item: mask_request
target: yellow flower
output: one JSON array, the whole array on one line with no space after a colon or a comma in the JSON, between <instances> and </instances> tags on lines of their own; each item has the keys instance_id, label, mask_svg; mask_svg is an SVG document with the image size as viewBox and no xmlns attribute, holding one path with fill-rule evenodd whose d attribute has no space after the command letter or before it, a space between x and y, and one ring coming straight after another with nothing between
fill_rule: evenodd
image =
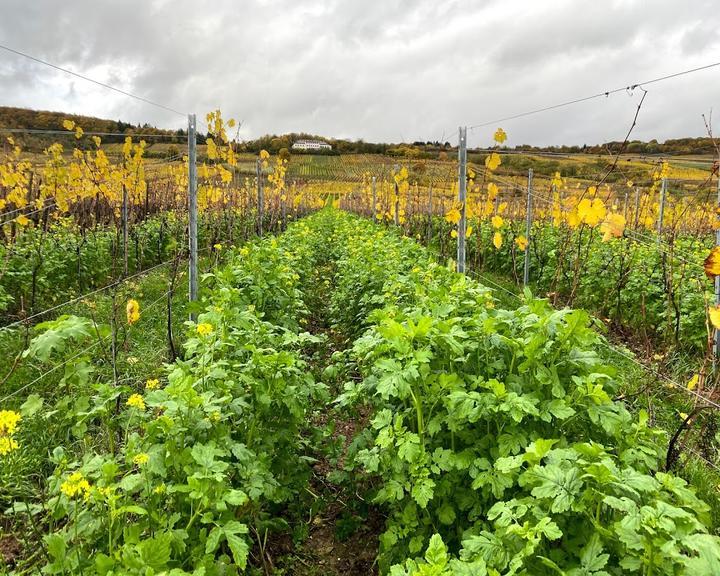
<instances>
[{"instance_id":1,"label":"yellow flower","mask_svg":"<svg viewBox=\"0 0 720 576\"><path fill-rule=\"evenodd\" d=\"M198 334L202 336L204 336L208 335L213 331L213 327L211 324L207 323L201 323L197 325L196 329Z\"/></svg>"},{"instance_id":2,"label":"yellow flower","mask_svg":"<svg viewBox=\"0 0 720 576\"><path fill-rule=\"evenodd\" d=\"M16 431L18 422L21 420L21 415L15 411L3 410L0 413L0 456L3 456L17 449L18 448L18 444L12 436Z\"/></svg>"},{"instance_id":3,"label":"yellow flower","mask_svg":"<svg viewBox=\"0 0 720 576\"><path fill-rule=\"evenodd\" d=\"M129 407L133 408L137 408L139 410L144 411L146 406L143 397L139 394L136 393L131 395L128 399L126 403Z\"/></svg>"},{"instance_id":4,"label":"yellow flower","mask_svg":"<svg viewBox=\"0 0 720 576\"><path fill-rule=\"evenodd\" d=\"M69 131L73 131L75 128L75 122L71 120L67 119L62 122L63 129L64 128Z\"/></svg>"},{"instance_id":5,"label":"yellow flower","mask_svg":"<svg viewBox=\"0 0 720 576\"><path fill-rule=\"evenodd\" d=\"M11 437L7 436L0 436L0 456L3 456L17 449L18 445L16 441Z\"/></svg>"},{"instance_id":6,"label":"yellow flower","mask_svg":"<svg viewBox=\"0 0 720 576\"><path fill-rule=\"evenodd\" d=\"M30 221L26 216L21 214L21 215L17 216L15 220L18 225L23 226L27 226L30 222Z\"/></svg>"},{"instance_id":7,"label":"yellow flower","mask_svg":"<svg viewBox=\"0 0 720 576\"><path fill-rule=\"evenodd\" d=\"M166 485L163 483L154 488L153 492L158 495L163 494L166 492Z\"/></svg>"},{"instance_id":8,"label":"yellow flower","mask_svg":"<svg viewBox=\"0 0 720 576\"><path fill-rule=\"evenodd\" d=\"M91 487L88 481L84 478L82 473L78 471L71 474L61 485L60 490L69 498L73 498L80 495L84 495L86 499L89 495Z\"/></svg>"},{"instance_id":9,"label":"yellow flower","mask_svg":"<svg viewBox=\"0 0 720 576\"><path fill-rule=\"evenodd\" d=\"M497 229L498 229L502 227L504 222L501 216L496 215L492 217L491 222L493 227Z\"/></svg>"},{"instance_id":10,"label":"yellow flower","mask_svg":"<svg viewBox=\"0 0 720 576\"><path fill-rule=\"evenodd\" d=\"M135 455L133 459L133 463L138 466L141 466L147 464L149 460L149 455L146 453L140 453L136 455Z\"/></svg>"},{"instance_id":11,"label":"yellow flower","mask_svg":"<svg viewBox=\"0 0 720 576\"><path fill-rule=\"evenodd\" d=\"M127 319L128 324L133 324L139 320L140 316L140 309L139 304L135 299L130 299L127 303L126 307L126 311Z\"/></svg>"},{"instance_id":12,"label":"yellow flower","mask_svg":"<svg viewBox=\"0 0 720 576\"><path fill-rule=\"evenodd\" d=\"M507 134L505 132L502 128L498 128L494 134L493 138L496 143L501 144L505 142L507 138Z\"/></svg>"},{"instance_id":13,"label":"yellow flower","mask_svg":"<svg viewBox=\"0 0 720 576\"><path fill-rule=\"evenodd\" d=\"M146 382L146 389L151 390L157 389L159 386L159 379L148 379Z\"/></svg>"},{"instance_id":14,"label":"yellow flower","mask_svg":"<svg viewBox=\"0 0 720 576\"><path fill-rule=\"evenodd\" d=\"M15 411L7 410L2 410L0 413L0 435L10 435L14 434L18 423L21 419L21 415Z\"/></svg>"},{"instance_id":15,"label":"yellow flower","mask_svg":"<svg viewBox=\"0 0 720 576\"><path fill-rule=\"evenodd\" d=\"M217 243L213 245L213 248L217 251L218 251L222 250L223 246L221 245L223 244Z\"/></svg>"},{"instance_id":16,"label":"yellow flower","mask_svg":"<svg viewBox=\"0 0 720 576\"><path fill-rule=\"evenodd\" d=\"M523 235L519 235L515 240L515 242L517 246L521 251L525 251L526 250L528 245L528 241L526 237Z\"/></svg>"},{"instance_id":17,"label":"yellow flower","mask_svg":"<svg viewBox=\"0 0 720 576\"><path fill-rule=\"evenodd\" d=\"M107 487L95 487L95 489L97 493L100 497L104 499L108 499L112 495L114 490L113 487L105 486Z\"/></svg>"}]
</instances>

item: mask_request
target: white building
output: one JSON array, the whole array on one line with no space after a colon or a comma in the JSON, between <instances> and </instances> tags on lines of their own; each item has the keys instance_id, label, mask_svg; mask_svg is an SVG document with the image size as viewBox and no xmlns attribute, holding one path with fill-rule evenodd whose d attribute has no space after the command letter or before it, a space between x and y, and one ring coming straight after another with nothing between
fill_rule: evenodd
<instances>
[{"instance_id":1,"label":"white building","mask_svg":"<svg viewBox=\"0 0 720 576\"><path fill-rule=\"evenodd\" d=\"M299 140L292 144L292 150L311 151L330 150L332 149L331 145L321 141L315 140Z\"/></svg>"}]
</instances>

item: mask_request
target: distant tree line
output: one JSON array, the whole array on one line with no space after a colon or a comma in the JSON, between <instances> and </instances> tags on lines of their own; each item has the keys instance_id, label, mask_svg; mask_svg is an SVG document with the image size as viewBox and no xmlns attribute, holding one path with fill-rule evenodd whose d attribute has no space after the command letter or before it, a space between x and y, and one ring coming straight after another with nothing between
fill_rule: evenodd
<instances>
[{"instance_id":1,"label":"distant tree line","mask_svg":"<svg viewBox=\"0 0 720 576\"><path fill-rule=\"evenodd\" d=\"M647 142L636 140L630 141L625 147L624 152L628 154L649 155L695 155L716 154L716 148L711 138L707 137L689 138L668 139L661 143L654 139ZM623 141L613 141L601 144L576 146L556 146L540 147L528 145L518 145L512 150L532 152L551 152L567 154L581 153L590 154L599 154L616 153L622 150Z\"/></svg>"},{"instance_id":2,"label":"distant tree line","mask_svg":"<svg viewBox=\"0 0 720 576\"><path fill-rule=\"evenodd\" d=\"M332 155L347 154L378 154L422 160L448 156L456 147L449 142L429 141L415 141L411 143L379 143L367 142L362 139L353 140L329 138L302 132L280 135L266 135L253 140L237 143L238 151L257 153L263 149L278 155L282 149L300 155L305 152L292 150L293 143L302 139L311 139L326 142L332 146L332 150L307 153ZM103 142L123 142L125 135L140 137L147 135L173 136L178 149L183 148L187 134L186 129L170 130L157 128L146 123L136 125L119 120L109 120L88 116L0 106L0 128L17 128L37 130L63 130L62 123L66 118L72 120L86 132L97 132L119 134L122 136L102 136ZM643 155L689 155L714 154L716 150L710 137L669 139L661 143L654 139L647 142L636 140L629 142L625 148L625 153ZM621 151L622 142L615 141L602 144L575 146L543 146L520 145L504 149L516 151L598 155ZM27 134L17 134L14 139L29 150L41 150L57 140L57 135ZM91 146L88 138L79 143L75 142L74 146ZM198 143L205 144L206 135L198 132Z\"/></svg>"}]
</instances>

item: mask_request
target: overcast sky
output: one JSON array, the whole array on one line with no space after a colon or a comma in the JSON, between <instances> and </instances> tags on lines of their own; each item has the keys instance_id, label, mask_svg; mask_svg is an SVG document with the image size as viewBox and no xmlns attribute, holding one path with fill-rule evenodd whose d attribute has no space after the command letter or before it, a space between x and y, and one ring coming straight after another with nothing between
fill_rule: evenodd
<instances>
[{"instance_id":1,"label":"overcast sky","mask_svg":"<svg viewBox=\"0 0 720 576\"><path fill-rule=\"evenodd\" d=\"M717 0L480 0L217 0L202 2L186 0L1 0L0 7L0 43L186 112L204 114L214 107L243 122L242 137L297 131L372 141L455 140L458 124L471 125L711 63L720 60L720 13ZM180 128L182 118L0 50L0 104L72 112ZM624 138L641 93L637 90L502 124L509 136L508 144L588 144ZM645 140L704 135L701 114L714 107L720 127L720 67L650 86L633 136ZM475 130L469 135L470 145L488 145L495 126Z\"/></svg>"}]
</instances>

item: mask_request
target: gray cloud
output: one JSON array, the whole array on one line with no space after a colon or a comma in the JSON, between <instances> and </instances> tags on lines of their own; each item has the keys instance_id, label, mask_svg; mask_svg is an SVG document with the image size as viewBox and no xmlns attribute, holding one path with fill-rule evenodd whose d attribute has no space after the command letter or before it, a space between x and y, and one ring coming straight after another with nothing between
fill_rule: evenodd
<instances>
[{"instance_id":1,"label":"gray cloud","mask_svg":"<svg viewBox=\"0 0 720 576\"><path fill-rule=\"evenodd\" d=\"M202 114L217 107L243 122L243 137L299 130L367 140L454 140L458 124L474 124L720 60L720 15L711 0L670 1L615 0L495 1L368 0L359 2L332 0L217 0L208 4L183 0L143 0L107 1L3 0L0 10L0 42L178 109ZM68 111L177 128L183 119L0 50L0 104ZM621 94L540 115L504 123L511 144L594 143L623 137L632 120L639 95ZM720 102L720 68L650 86L634 136L647 140L703 134L702 114ZM493 127L471 132L472 145L489 144Z\"/></svg>"}]
</instances>

